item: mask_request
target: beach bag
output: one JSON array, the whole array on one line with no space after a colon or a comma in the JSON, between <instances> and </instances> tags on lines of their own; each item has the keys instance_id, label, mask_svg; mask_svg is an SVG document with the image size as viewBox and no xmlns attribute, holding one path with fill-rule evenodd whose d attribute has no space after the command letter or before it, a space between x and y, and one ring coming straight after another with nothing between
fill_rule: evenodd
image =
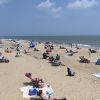
<instances>
[{"instance_id":1,"label":"beach bag","mask_svg":"<svg viewBox=\"0 0 100 100\"><path fill-rule=\"evenodd\" d=\"M100 59L97 59L97 60L96 64L100 65Z\"/></svg>"},{"instance_id":2,"label":"beach bag","mask_svg":"<svg viewBox=\"0 0 100 100\"><path fill-rule=\"evenodd\" d=\"M31 89L29 90L29 94L30 96L35 95L37 95L37 91L38 92L36 88Z\"/></svg>"}]
</instances>

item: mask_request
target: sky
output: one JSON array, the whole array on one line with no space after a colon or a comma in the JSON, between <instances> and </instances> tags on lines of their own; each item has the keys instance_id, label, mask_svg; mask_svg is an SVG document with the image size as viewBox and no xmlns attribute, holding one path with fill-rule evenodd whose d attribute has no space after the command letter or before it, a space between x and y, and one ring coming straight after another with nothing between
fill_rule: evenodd
<instances>
[{"instance_id":1,"label":"sky","mask_svg":"<svg viewBox=\"0 0 100 100\"><path fill-rule=\"evenodd\" d=\"M60 35L100 35L100 0L0 0L0 36L27 36L31 35L39 36Z\"/></svg>"}]
</instances>

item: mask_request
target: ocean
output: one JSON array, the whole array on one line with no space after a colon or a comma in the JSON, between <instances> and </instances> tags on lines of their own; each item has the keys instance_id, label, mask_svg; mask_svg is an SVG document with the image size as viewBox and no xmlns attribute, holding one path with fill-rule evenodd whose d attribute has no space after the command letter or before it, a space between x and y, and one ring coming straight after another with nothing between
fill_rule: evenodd
<instances>
[{"instance_id":1,"label":"ocean","mask_svg":"<svg viewBox=\"0 0 100 100\"><path fill-rule=\"evenodd\" d=\"M69 43L77 44L81 46L82 45L87 46L100 47L100 36L1 36L0 38L3 39L11 39L26 40L34 40L40 42L45 42L50 41L48 42L53 42L61 44L63 43L66 44L71 44Z\"/></svg>"}]
</instances>

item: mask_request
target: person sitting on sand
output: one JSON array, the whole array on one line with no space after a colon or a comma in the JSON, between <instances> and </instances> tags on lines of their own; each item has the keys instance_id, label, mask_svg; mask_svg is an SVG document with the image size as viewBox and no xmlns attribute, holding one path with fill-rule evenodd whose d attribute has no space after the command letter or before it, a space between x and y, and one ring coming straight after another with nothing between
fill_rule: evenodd
<instances>
[{"instance_id":1,"label":"person sitting on sand","mask_svg":"<svg viewBox=\"0 0 100 100\"><path fill-rule=\"evenodd\" d=\"M41 99L42 100L43 100L42 94L43 94L42 90L39 90L37 93L37 97L38 95Z\"/></svg>"},{"instance_id":2,"label":"person sitting on sand","mask_svg":"<svg viewBox=\"0 0 100 100\"><path fill-rule=\"evenodd\" d=\"M60 57L57 53L56 58L56 60L60 60Z\"/></svg>"},{"instance_id":3,"label":"person sitting on sand","mask_svg":"<svg viewBox=\"0 0 100 100\"><path fill-rule=\"evenodd\" d=\"M40 51L36 48L34 48L34 51Z\"/></svg>"},{"instance_id":4,"label":"person sitting on sand","mask_svg":"<svg viewBox=\"0 0 100 100\"><path fill-rule=\"evenodd\" d=\"M74 76L75 74L75 73L72 69L68 67L67 69L67 73L69 74L66 75L70 76Z\"/></svg>"},{"instance_id":5,"label":"person sitting on sand","mask_svg":"<svg viewBox=\"0 0 100 100\"><path fill-rule=\"evenodd\" d=\"M38 95L41 99L42 100L49 100L50 99L50 95L49 95L45 93L43 93L43 90L39 90L37 94L37 97Z\"/></svg>"},{"instance_id":6,"label":"person sitting on sand","mask_svg":"<svg viewBox=\"0 0 100 100\"><path fill-rule=\"evenodd\" d=\"M49 50L46 50L46 53L49 54Z\"/></svg>"},{"instance_id":7,"label":"person sitting on sand","mask_svg":"<svg viewBox=\"0 0 100 100\"><path fill-rule=\"evenodd\" d=\"M68 53L68 49L66 49L67 54Z\"/></svg>"},{"instance_id":8,"label":"person sitting on sand","mask_svg":"<svg viewBox=\"0 0 100 100\"><path fill-rule=\"evenodd\" d=\"M28 53L26 49L24 49L24 53L27 54Z\"/></svg>"},{"instance_id":9,"label":"person sitting on sand","mask_svg":"<svg viewBox=\"0 0 100 100\"><path fill-rule=\"evenodd\" d=\"M17 51L15 57L20 57L21 56L20 53L19 44L17 44L16 51Z\"/></svg>"},{"instance_id":10,"label":"person sitting on sand","mask_svg":"<svg viewBox=\"0 0 100 100\"><path fill-rule=\"evenodd\" d=\"M54 48L53 43L50 47L51 50L55 49Z\"/></svg>"},{"instance_id":11,"label":"person sitting on sand","mask_svg":"<svg viewBox=\"0 0 100 100\"><path fill-rule=\"evenodd\" d=\"M7 47L5 51L7 53L11 53L11 49L10 51Z\"/></svg>"},{"instance_id":12,"label":"person sitting on sand","mask_svg":"<svg viewBox=\"0 0 100 100\"><path fill-rule=\"evenodd\" d=\"M50 56L48 60L51 62L55 59L54 58L53 56Z\"/></svg>"},{"instance_id":13,"label":"person sitting on sand","mask_svg":"<svg viewBox=\"0 0 100 100\"><path fill-rule=\"evenodd\" d=\"M44 84L43 80L39 80L38 85L39 88L44 88L45 86L45 82Z\"/></svg>"},{"instance_id":14,"label":"person sitting on sand","mask_svg":"<svg viewBox=\"0 0 100 100\"><path fill-rule=\"evenodd\" d=\"M43 59L47 59L48 55L47 51L46 53L45 51L43 54Z\"/></svg>"},{"instance_id":15,"label":"person sitting on sand","mask_svg":"<svg viewBox=\"0 0 100 100\"><path fill-rule=\"evenodd\" d=\"M32 82L33 87L39 88L39 78L35 78Z\"/></svg>"},{"instance_id":16,"label":"person sitting on sand","mask_svg":"<svg viewBox=\"0 0 100 100\"><path fill-rule=\"evenodd\" d=\"M31 80L33 87L38 87L36 88L43 87L43 83L42 85L43 82L44 84L43 79L39 78L35 77L37 78L32 78L32 74L30 73L25 73L25 76L29 78Z\"/></svg>"}]
</instances>

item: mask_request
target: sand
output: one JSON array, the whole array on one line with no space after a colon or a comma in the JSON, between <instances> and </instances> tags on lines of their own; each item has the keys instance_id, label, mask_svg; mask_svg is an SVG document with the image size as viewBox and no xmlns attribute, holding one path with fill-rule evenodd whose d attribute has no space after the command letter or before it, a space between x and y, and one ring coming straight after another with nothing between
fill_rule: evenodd
<instances>
[{"instance_id":1,"label":"sand","mask_svg":"<svg viewBox=\"0 0 100 100\"><path fill-rule=\"evenodd\" d=\"M32 53L27 54L21 53L22 56L17 58L15 57L16 51L15 53L14 49L12 53L6 53L4 52L4 48L0 48L0 53L1 51L3 55L11 61L8 63L0 63L0 100L23 100L22 95L19 88L23 86L23 82L28 82L31 81L24 76L24 75L26 72L30 72L34 75L32 76L43 78L43 80L51 85L54 91L54 97L60 97L64 96L65 97L69 100L95 100L100 99L100 79L97 78L91 75L92 74L100 71L100 65L95 65L96 59L99 58L100 54L99 52L91 55L91 60L89 57L87 48L82 48L77 51L79 52L75 54L71 57L67 56L68 55L64 52L66 51L58 48L60 47L55 47L54 51L53 49L53 54L59 53L61 55L61 59L62 63L66 66L52 67L48 61L49 60L45 60L41 59L44 49L43 44L38 44L37 47L40 51L38 52L31 50L29 51ZM66 68L69 66L75 70L76 74L74 77L72 77L66 76ZM83 55L92 61L88 64L79 63L79 56L81 56ZM11 46L11 43L4 40L3 41L4 45L7 46ZM28 46L24 44L24 48Z\"/></svg>"}]
</instances>

